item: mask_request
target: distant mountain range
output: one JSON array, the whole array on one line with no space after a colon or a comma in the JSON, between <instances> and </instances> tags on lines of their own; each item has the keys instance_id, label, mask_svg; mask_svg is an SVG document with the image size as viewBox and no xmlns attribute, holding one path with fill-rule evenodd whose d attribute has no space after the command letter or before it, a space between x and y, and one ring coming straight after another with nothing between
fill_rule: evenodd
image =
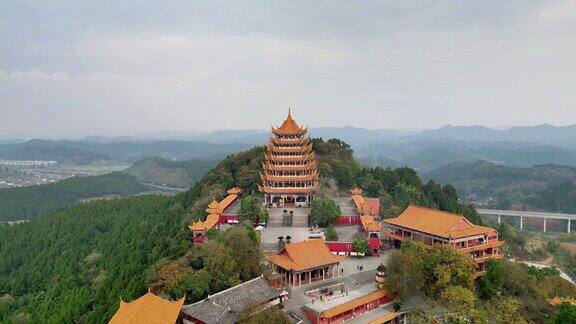
<instances>
[{"instance_id":1,"label":"distant mountain range","mask_svg":"<svg viewBox=\"0 0 576 324\"><path fill-rule=\"evenodd\" d=\"M502 130L478 126L450 126L416 132L381 129L370 129L351 127L326 127L310 128L311 137L338 138L350 144L355 151L355 156L362 162L369 165L398 166L409 166L423 172L454 162L469 162L484 160L510 166L528 167L539 164L555 164L576 166L576 125L566 126L555 126L545 124L536 126L516 127ZM131 162L153 156L158 156L168 159L184 160L198 158L216 158L257 145L262 145L268 140L270 131L262 129L250 129L246 130L222 130L211 132L189 132L167 131L119 137L90 136L80 140L59 140L55 141L39 140L0 145L0 158L39 159L48 159L72 161L78 163L105 158Z\"/></svg>"},{"instance_id":2,"label":"distant mountain range","mask_svg":"<svg viewBox=\"0 0 576 324\"><path fill-rule=\"evenodd\" d=\"M220 159L229 154L248 149L253 145L243 143L215 144L203 142L177 141L131 142L100 142L61 140L56 141L46 140L31 140L24 142L12 144L0 145L0 159L35 160L53 160L65 163L80 165L88 164L98 160L114 160L132 162L153 156L157 156L171 160L185 160L195 158L203 158Z\"/></svg>"},{"instance_id":3,"label":"distant mountain range","mask_svg":"<svg viewBox=\"0 0 576 324\"><path fill-rule=\"evenodd\" d=\"M378 158L383 157L385 162L380 165L389 166L399 165L411 167L423 172L454 162L471 162L479 160L485 160L504 165L522 167L528 167L541 164L552 164L576 166L576 150L557 146L532 143L516 142L496 142L480 141L472 142L449 140L415 140L398 143L386 143L376 144L364 149L359 150L356 155L362 163L374 165L374 161L378 162Z\"/></svg>"}]
</instances>

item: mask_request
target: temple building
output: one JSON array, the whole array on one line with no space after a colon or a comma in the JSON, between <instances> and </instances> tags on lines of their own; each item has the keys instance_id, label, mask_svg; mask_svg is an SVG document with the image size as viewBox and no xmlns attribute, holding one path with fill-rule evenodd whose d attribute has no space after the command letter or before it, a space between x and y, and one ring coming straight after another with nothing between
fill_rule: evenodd
<instances>
[{"instance_id":1,"label":"temple building","mask_svg":"<svg viewBox=\"0 0 576 324\"><path fill-rule=\"evenodd\" d=\"M384 234L390 241L391 246L399 247L401 242L408 239L422 242L428 247L437 244L447 244L468 255L476 262L477 277L485 274L485 262L489 259L503 257L499 252L499 248L504 242L498 240L498 232L492 228L474 225L462 215L410 205L402 214L395 218L385 219L385 227Z\"/></svg>"},{"instance_id":2,"label":"temple building","mask_svg":"<svg viewBox=\"0 0 576 324\"><path fill-rule=\"evenodd\" d=\"M375 284L369 282L359 286L357 280L352 286L347 282L338 283L305 292L311 300L301 307L302 311L311 323L316 324L342 323L348 321L355 323L388 323L392 324L401 323L399 315L393 308L394 296L386 291L383 284L385 279L386 273L386 268L382 265L377 268Z\"/></svg>"},{"instance_id":3,"label":"temple building","mask_svg":"<svg viewBox=\"0 0 576 324\"><path fill-rule=\"evenodd\" d=\"M193 222L189 227L193 234L193 243L202 243L207 237L207 231L212 228L218 228L219 224L226 223L238 223L236 214L227 213L231 208L232 205L236 202L243 191L240 187L232 187L227 192L227 196L220 202L213 200L208 206L206 210L207 216L206 220L202 221Z\"/></svg>"},{"instance_id":4,"label":"temple building","mask_svg":"<svg viewBox=\"0 0 576 324\"><path fill-rule=\"evenodd\" d=\"M306 206L311 203L318 185L318 179L317 166L310 139L307 134L307 129L300 126L293 120L289 110L287 118L279 127L272 127L272 135L266 147L265 160L263 164L263 173L261 173L262 185L258 185L262 196L262 201L264 206Z\"/></svg>"},{"instance_id":5,"label":"temple building","mask_svg":"<svg viewBox=\"0 0 576 324\"><path fill-rule=\"evenodd\" d=\"M334 255L329 249L323 240L306 240L296 243L286 244L282 250L277 253L273 253L265 255L266 259L273 265L276 272L283 276L285 283L289 285L297 286L339 276L339 263L347 256Z\"/></svg>"},{"instance_id":6,"label":"temple building","mask_svg":"<svg viewBox=\"0 0 576 324\"><path fill-rule=\"evenodd\" d=\"M377 254L381 244L381 239L380 234L382 230L382 224L374 218L379 218L380 202L379 198L365 198L362 196L363 192L361 188L354 188L350 190L352 198L360 219L361 231L366 235L369 242L369 247L373 253Z\"/></svg>"},{"instance_id":7,"label":"temple building","mask_svg":"<svg viewBox=\"0 0 576 324\"><path fill-rule=\"evenodd\" d=\"M141 323L156 324L173 324L177 322L180 316L181 309L184 303L184 298L176 301L172 301L164 300L150 292L131 302L125 302L120 299L120 305L118 310L109 322L111 324L137 324Z\"/></svg>"}]
</instances>

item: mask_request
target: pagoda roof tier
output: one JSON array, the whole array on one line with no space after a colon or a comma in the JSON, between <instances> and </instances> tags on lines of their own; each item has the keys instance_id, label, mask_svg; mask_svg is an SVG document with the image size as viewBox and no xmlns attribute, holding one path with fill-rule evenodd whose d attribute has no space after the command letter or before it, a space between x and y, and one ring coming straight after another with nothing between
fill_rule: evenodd
<instances>
[{"instance_id":1,"label":"pagoda roof tier","mask_svg":"<svg viewBox=\"0 0 576 324\"><path fill-rule=\"evenodd\" d=\"M304 137L297 139L288 139L273 137L270 138L270 143L277 145L284 145L288 144L295 145L307 145L310 140L308 137L304 136Z\"/></svg>"},{"instance_id":2,"label":"pagoda roof tier","mask_svg":"<svg viewBox=\"0 0 576 324\"><path fill-rule=\"evenodd\" d=\"M269 163L267 163L263 162L263 169L265 170L278 171L299 171L316 170L317 166L315 160L314 160L304 165L276 165Z\"/></svg>"},{"instance_id":3,"label":"pagoda roof tier","mask_svg":"<svg viewBox=\"0 0 576 324\"><path fill-rule=\"evenodd\" d=\"M272 155L267 153L264 158L268 161L281 161L279 162L288 161L311 161L315 159L314 155L313 153L309 153L304 155L292 156L284 156Z\"/></svg>"},{"instance_id":4,"label":"pagoda roof tier","mask_svg":"<svg viewBox=\"0 0 576 324\"><path fill-rule=\"evenodd\" d=\"M318 178L318 174L315 170L313 173L309 175L295 176L277 176L266 174L261 174L261 179L267 181L281 182L292 181L308 181L315 180Z\"/></svg>"},{"instance_id":5,"label":"pagoda roof tier","mask_svg":"<svg viewBox=\"0 0 576 324\"><path fill-rule=\"evenodd\" d=\"M284 153L303 152L311 152L312 150L312 144L310 143L295 147L285 147L273 145L272 143L268 143L267 146L267 150L270 152Z\"/></svg>"},{"instance_id":6,"label":"pagoda roof tier","mask_svg":"<svg viewBox=\"0 0 576 324\"><path fill-rule=\"evenodd\" d=\"M312 193L316 190L318 185L314 184L313 186L305 187L277 187L263 186L259 185L259 191L264 193L273 194L307 194Z\"/></svg>"},{"instance_id":7,"label":"pagoda roof tier","mask_svg":"<svg viewBox=\"0 0 576 324\"><path fill-rule=\"evenodd\" d=\"M281 135L299 135L304 134L307 132L307 128L308 127L304 128L303 127L298 125L293 119L289 110L288 116L287 117L282 124L282 125L276 128L272 127L272 131L274 134Z\"/></svg>"}]
</instances>

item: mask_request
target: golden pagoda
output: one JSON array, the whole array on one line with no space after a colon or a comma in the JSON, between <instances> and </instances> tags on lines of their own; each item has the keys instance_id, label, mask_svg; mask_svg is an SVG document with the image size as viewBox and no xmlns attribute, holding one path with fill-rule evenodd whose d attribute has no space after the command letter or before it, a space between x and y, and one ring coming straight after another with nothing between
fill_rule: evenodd
<instances>
[{"instance_id":1,"label":"golden pagoda","mask_svg":"<svg viewBox=\"0 0 576 324\"><path fill-rule=\"evenodd\" d=\"M265 160L263 164L264 173L261 173L262 185L258 187L262 194L263 204L270 206L306 206L311 203L318 185L318 179L317 166L310 139L307 133L307 129L298 125L293 119L289 110L288 116L281 126L272 128L272 134L266 147Z\"/></svg>"}]
</instances>

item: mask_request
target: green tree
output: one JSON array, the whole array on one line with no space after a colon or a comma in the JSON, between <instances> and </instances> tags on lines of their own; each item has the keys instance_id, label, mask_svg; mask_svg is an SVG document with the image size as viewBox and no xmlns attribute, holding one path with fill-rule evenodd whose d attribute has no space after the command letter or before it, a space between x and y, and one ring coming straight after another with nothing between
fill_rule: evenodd
<instances>
[{"instance_id":1,"label":"green tree","mask_svg":"<svg viewBox=\"0 0 576 324\"><path fill-rule=\"evenodd\" d=\"M368 240L363 238L358 238L354 240L353 240L352 244L357 253L361 253L365 255L367 255L371 252L370 251L368 244Z\"/></svg>"},{"instance_id":2,"label":"green tree","mask_svg":"<svg viewBox=\"0 0 576 324\"><path fill-rule=\"evenodd\" d=\"M549 323L558 324L575 324L576 322L576 307L567 302L563 302L559 307L558 310L551 319Z\"/></svg>"},{"instance_id":3,"label":"green tree","mask_svg":"<svg viewBox=\"0 0 576 324\"><path fill-rule=\"evenodd\" d=\"M441 292L440 297L440 301L450 310L459 314L469 314L470 310L474 309L476 298L474 292L467 288L459 286L449 286Z\"/></svg>"},{"instance_id":4,"label":"green tree","mask_svg":"<svg viewBox=\"0 0 576 324\"><path fill-rule=\"evenodd\" d=\"M318 226L325 227L329 226L337 218L341 215L341 210L339 205L333 200L329 198L322 198L320 197L315 199L312 203L311 213L314 219Z\"/></svg>"},{"instance_id":5,"label":"green tree","mask_svg":"<svg viewBox=\"0 0 576 324\"><path fill-rule=\"evenodd\" d=\"M338 236L336 231L333 225L329 225L325 230L324 235L325 233L325 240L328 241L338 241Z\"/></svg>"},{"instance_id":6,"label":"green tree","mask_svg":"<svg viewBox=\"0 0 576 324\"><path fill-rule=\"evenodd\" d=\"M500 293L502 288L503 283L504 261L500 259L491 259L486 262L486 274L481 278L479 288L479 295L481 299L487 300L492 298Z\"/></svg>"},{"instance_id":7,"label":"green tree","mask_svg":"<svg viewBox=\"0 0 576 324\"><path fill-rule=\"evenodd\" d=\"M263 208L259 203L257 197L248 195L247 195L242 198L241 203L240 209L238 215L241 219L245 220L249 220L253 222L267 222L269 216L268 211Z\"/></svg>"},{"instance_id":8,"label":"green tree","mask_svg":"<svg viewBox=\"0 0 576 324\"><path fill-rule=\"evenodd\" d=\"M402 210L400 207L396 206L392 206L386 210L385 213L385 218L391 218L399 216L402 212Z\"/></svg>"},{"instance_id":9,"label":"green tree","mask_svg":"<svg viewBox=\"0 0 576 324\"><path fill-rule=\"evenodd\" d=\"M284 324L288 324L292 323L292 322L286 313L281 310L276 306L272 306L262 309L258 306L247 305L242 312L238 315L237 322L240 324L264 324L273 323Z\"/></svg>"},{"instance_id":10,"label":"green tree","mask_svg":"<svg viewBox=\"0 0 576 324\"><path fill-rule=\"evenodd\" d=\"M247 281L261 274L260 260L261 258L260 250L257 244L249 235L249 230L244 227L234 227L230 229L223 235L225 244L233 251L232 255L236 263L236 268L234 272L238 274L241 281Z\"/></svg>"}]
</instances>

